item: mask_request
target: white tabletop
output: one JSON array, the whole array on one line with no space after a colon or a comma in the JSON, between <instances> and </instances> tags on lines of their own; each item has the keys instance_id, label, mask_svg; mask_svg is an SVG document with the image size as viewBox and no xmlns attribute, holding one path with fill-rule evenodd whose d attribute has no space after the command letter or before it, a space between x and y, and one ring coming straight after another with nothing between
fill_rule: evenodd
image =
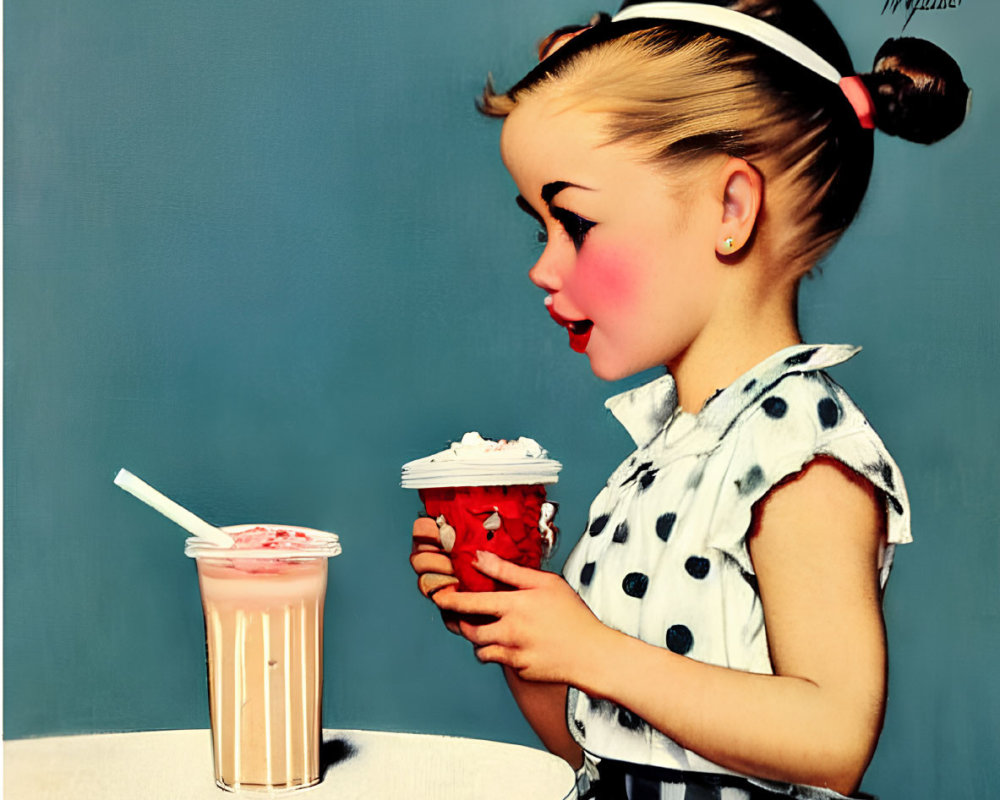
<instances>
[{"instance_id":1,"label":"white tabletop","mask_svg":"<svg viewBox=\"0 0 1000 800\"><path fill-rule=\"evenodd\" d=\"M518 745L443 736L348 730L325 730L322 760L327 766L320 785L281 796L302 796L304 800L376 800L402 798L417 800L511 800L573 800L576 796L573 771L565 761L546 752ZM120 800L223 800L227 795L214 784L210 735L208 729L87 735L4 741L4 799L9 800ZM267 797L266 793L246 791L238 794L249 797Z\"/></svg>"}]
</instances>

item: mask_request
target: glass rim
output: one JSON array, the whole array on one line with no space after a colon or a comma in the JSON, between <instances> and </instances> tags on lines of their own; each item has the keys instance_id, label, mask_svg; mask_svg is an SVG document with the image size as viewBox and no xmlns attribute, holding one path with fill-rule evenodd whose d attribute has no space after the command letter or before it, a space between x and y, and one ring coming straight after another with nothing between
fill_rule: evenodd
<instances>
[{"instance_id":1,"label":"glass rim","mask_svg":"<svg viewBox=\"0 0 1000 800\"><path fill-rule=\"evenodd\" d=\"M227 560L250 560L255 559L281 561L293 561L323 558L331 558L340 554L342 550L337 534L296 525L272 523L251 523L220 527L225 533L235 534L256 528L282 529L305 533L309 538L309 546L292 549L266 548L250 549L227 548L198 537L190 537L186 539L184 552L187 557L198 559Z\"/></svg>"}]
</instances>

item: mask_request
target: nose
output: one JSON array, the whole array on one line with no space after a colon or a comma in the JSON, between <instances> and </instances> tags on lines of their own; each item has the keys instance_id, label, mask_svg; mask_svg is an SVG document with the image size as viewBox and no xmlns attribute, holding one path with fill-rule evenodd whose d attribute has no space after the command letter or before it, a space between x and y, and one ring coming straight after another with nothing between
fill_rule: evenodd
<instances>
[{"instance_id":1,"label":"nose","mask_svg":"<svg viewBox=\"0 0 1000 800\"><path fill-rule=\"evenodd\" d=\"M551 245L547 245L542 254L528 273L529 279L537 286L550 293L556 292L562 285L563 270L559 262L559 256Z\"/></svg>"}]
</instances>

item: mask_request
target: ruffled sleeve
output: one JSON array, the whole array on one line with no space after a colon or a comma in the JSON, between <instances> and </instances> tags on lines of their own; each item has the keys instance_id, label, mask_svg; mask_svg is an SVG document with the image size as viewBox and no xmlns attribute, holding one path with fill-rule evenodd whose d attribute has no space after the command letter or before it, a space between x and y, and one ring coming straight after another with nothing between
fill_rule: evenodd
<instances>
[{"instance_id":1,"label":"ruffled sleeve","mask_svg":"<svg viewBox=\"0 0 1000 800\"><path fill-rule=\"evenodd\" d=\"M747 540L755 504L763 498L781 481L797 473L819 455L834 458L871 483L884 497L887 537L882 556L880 582L883 588L888 577L895 545L911 541L909 504L901 473L865 417L840 387L822 371L802 374L790 374L772 386L746 408L723 445L729 451L728 457L719 460L724 466L725 474L719 484L720 494L710 524L710 543L736 561L747 576L754 575Z\"/></svg>"}]
</instances>

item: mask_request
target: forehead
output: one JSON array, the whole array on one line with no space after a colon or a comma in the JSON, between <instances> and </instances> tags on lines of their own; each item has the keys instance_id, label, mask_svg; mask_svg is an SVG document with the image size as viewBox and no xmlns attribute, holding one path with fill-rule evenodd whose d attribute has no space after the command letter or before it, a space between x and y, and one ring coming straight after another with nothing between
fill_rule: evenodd
<instances>
[{"instance_id":1,"label":"forehead","mask_svg":"<svg viewBox=\"0 0 1000 800\"><path fill-rule=\"evenodd\" d=\"M610 117L607 112L594 110L561 92L558 85L529 94L521 99L504 122L500 143L501 155L505 165L526 199L532 202L539 198L542 185L559 179L598 190L609 196L667 191L673 193L688 189L691 177L686 171L669 168L651 158L648 152L629 142L610 143Z\"/></svg>"},{"instance_id":2,"label":"forehead","mask_svg":"<svg viewBox=\"0 0 1000 800\"><path fill-rule=\"evenodd\" d=\"M596 168L603 162L609 160L617 148L607 148L606 115L596 112L588 111L551 90L529 94L521 99L504 122L500 143L502 160L517 180L520 172L541 168L557 171L571 167L576 174Z\"/></svg>"}]
</instances>

